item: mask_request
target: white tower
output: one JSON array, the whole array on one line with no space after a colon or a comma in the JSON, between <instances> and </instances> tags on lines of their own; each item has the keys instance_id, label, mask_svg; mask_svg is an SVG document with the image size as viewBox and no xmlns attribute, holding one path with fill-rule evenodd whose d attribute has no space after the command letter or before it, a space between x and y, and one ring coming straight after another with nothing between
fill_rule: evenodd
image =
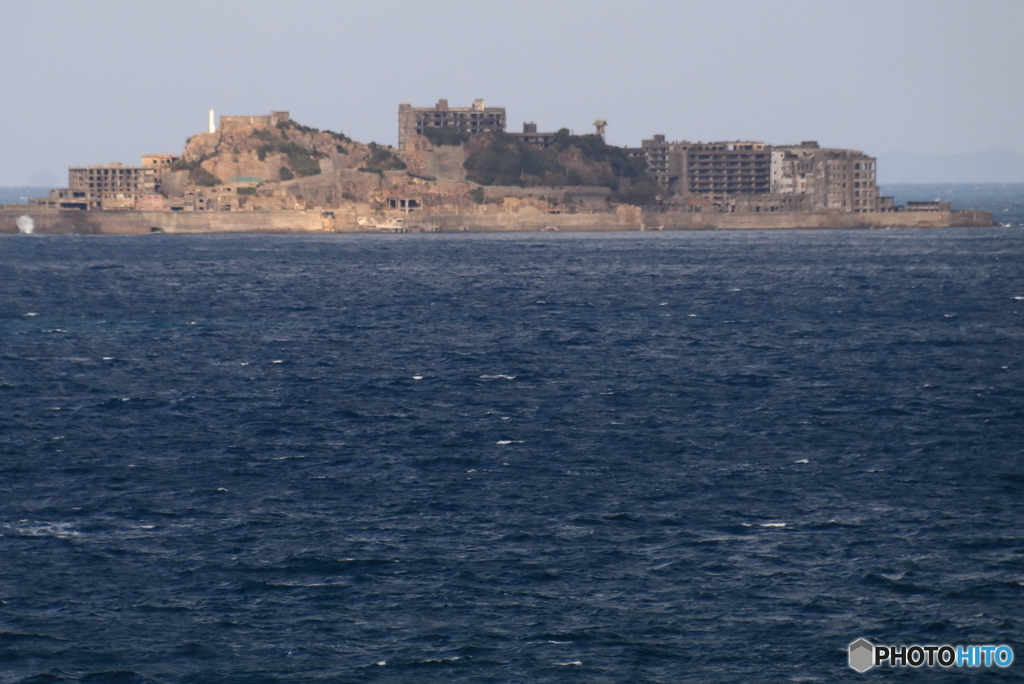
<instances>
[{"instance_id":1,"label":"white tower","mask_svg":"<svg viewBox=\"0 0 1024 684\"><path fill-rule=\"evenodd\" d=\"M216 131L215 120L215 116L214 109L210 108L208 112L209 118L208 129L209 127L209 133L215 133Z\"/></svg>"}]
</instances>

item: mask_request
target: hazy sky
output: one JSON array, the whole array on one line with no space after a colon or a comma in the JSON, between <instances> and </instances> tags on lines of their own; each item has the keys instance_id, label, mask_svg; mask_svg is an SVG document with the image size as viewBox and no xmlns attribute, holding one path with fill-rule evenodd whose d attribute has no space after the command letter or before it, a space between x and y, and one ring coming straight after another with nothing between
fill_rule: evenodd
<instances>
[{"instance_id":1,"label":"hazy sky","mask_svg":"<svg viewBox=\"0 0 1024 684\"><path fill-rule=\"evenodd\" d=\"M3 102L0 135L0 185L66 185L68 166L119 162L138 164L141 153L180 153L188 136L206 130L208 108L233 116L287 109L299 123L343 132L359 140L396 144L398 103L429 106L443 96L454 106L467 106L476 97L507 108L509 130L520 130L522 121L535 121L541 130L569 129L591 133L594 119L607 119L609 143L634 146L654 133L695 141L751 139L778 144L808 140L872 153L957 154L995 149L1024 154L1024 3L1017 0L619 0L490 0L263 1L79 2L1 0L0 87Z\"/></svg>"}]
</instances>

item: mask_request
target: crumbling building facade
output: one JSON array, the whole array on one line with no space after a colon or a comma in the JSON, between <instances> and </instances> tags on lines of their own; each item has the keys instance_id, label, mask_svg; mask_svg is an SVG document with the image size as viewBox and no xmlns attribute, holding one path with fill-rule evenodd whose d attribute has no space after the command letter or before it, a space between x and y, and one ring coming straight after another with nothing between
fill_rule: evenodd
<instances>
[{"instance_id":1,"label":"crumbling building facade","mask_svg":"<svg viewBox=\"0 0 1024 684\"><path fill-rule=\"evenodd\" d=\"M290 112L286 111L271 111L271 115L253 116L220 116L219 121L219 130L223 131L244 126L250 126L256 128L272 128L278 125L286 123L290 120Z\"/></svg>"},{"instance_id":2,"label":"crumbling building facade","mask_svg":"<svg viewBox=\"0 0 1024 684\"><path fill-rule=\"evenodd\" d=\"M807 197L813 209L832 209L846 212L869 213L892 210L891 198L881 198L876 178L877 160L855 150L820 148L815 141L805 141L798 145L772 146L771 179L771 192L777 194L802 195Z\"/></svg>"},{"instance_id":3,"label":"crumbling building facade","mask_svg":"<svg viewBox=\"0 0 1024 684\"><path fill-rule=\"evenodd\" d=\"M651 139L643 141L639 152L646 159L649 172L656 181L672 193L687 195L714 194L760 194L770 192L771 153L764 143L747 141L705 143L667 142L664 135L655 135Z\"/></svg>"},{"instance_id":4,"label":"crumbling building facade","mask_svg":"<svg viewBox=\"0 0 1024 684\"><path fill-rule=\"evenodd\" d=\"M476 99L471 107L449 107L447 99L440 99L433 108L420 108L405 104L399 104L398 148L404 149L406 140L415 135L422 134L425 129L447 127L460 132L471 133L505 131L506 123L505 107L486 107L483 99Z\"/></svg>"},{"instance_id":5,"label":"crumbling building facade","mask_svg":"<svg viewBox=\"0 0 1024 684\"><path fill-rule=\"evenodd\" d=\"M672 196L683 199L689 209L699 211L704 207L719 211L814 211L830 209L846 212L865 213L893 210L891 198L880 197L876 179L877 160L855 150L822 148L814 141L803 142L798 145L770 146L760 142L743 141L706 143L668 142L663 135L656 135L631 152L645 158L650 175Z\"/></svg>"},{"instance_id":6,"label":"crumbling building facade","mask_svg":"<svg viewBox=\"0 0 1024 684\"><path fill-rule=\"evenodd\" d=\"M135 209L140 199L159 194L161 189L159 181L160 170L152 165L135 167L114 163L102 166L73 167L69 169L69 187L51 190L49 197L36 200L36 204L75 209Z\"/></svg>"}]
</instances>

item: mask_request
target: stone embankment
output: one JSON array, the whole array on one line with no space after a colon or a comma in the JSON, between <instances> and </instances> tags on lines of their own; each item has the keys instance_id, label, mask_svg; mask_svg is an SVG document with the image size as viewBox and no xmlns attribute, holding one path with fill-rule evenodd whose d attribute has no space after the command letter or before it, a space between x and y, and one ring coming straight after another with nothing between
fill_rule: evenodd
<instances>
[{"instance_id":1,"label":"stone embankment","mask_svg":"<svg viewBox=\"0 0 1024 684\"><path fill-rule=\"evenodd\" d=\"M712 230L919 228L959 227L987 227L993 225L991 211L943 211L864 214L833 212L750 214L700 213L642 213L638 207L620 206L615 213L548 214L531 207L509 213L479 213L415 214L401 217L407 221L422 220L440 226L442 232L571 231ZM0 209L0 233L19 233L18 220L20 216L30 216L37 234L76 234L99 235L164 233L354 232L379 232L373 224L359 225L352 212L309 210L279 210L232 212L92 211L52 209L27 205L2 205Z\"/></svg>"}]
</instances>

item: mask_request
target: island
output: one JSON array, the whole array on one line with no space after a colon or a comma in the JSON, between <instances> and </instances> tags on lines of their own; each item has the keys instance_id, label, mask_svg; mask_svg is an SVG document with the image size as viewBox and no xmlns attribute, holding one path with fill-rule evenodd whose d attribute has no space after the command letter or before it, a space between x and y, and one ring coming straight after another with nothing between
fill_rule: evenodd
<instances>
[{"instance_id":1,"label":"island","mask_svg":"<svg viewBox=\"0 0 1024 684\"><path fill-rule=\"evenodd\" d=\"M606 120L597 119L593 133L576 134L564 128L551 132L538 131L536 123L524 122L521 133L507 131L505 110L477 100L467 107L450 107L443 98L433 107L398 106L398 146L359 142L341 133L301 125L286 110L258 116L209 116L208 130L188 138L181 154L144 154L137 167L118 163L70 168L68 184L26 204L0 205L0 232L104 234L269 232L390 232L608 231L993 226L990 211L952 210L948 202L919 201L900 206L878 192L876 159L858 150L823 148L815 140L777 146L754 141L691 142L654 135L636 147L617 147L605 143Z\"/></svg>"}]
</instances>

